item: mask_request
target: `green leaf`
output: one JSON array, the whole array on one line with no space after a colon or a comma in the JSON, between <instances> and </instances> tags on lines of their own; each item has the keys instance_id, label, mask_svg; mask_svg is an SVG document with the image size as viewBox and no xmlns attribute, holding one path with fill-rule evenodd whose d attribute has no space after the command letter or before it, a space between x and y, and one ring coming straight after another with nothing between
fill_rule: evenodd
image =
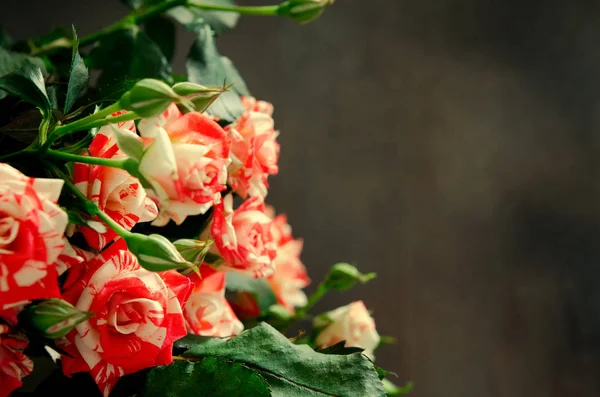
<instances>
[{"instance_id":1,"label":"green leaf","mask_svg":"<svg viewBox=\"0 0 600 397\"><path fill-rule=\"evenodd\" d=\"M184 7L176 7L168 12L168 14L182 24L190 28L200 24L208 24L213 30L218 37L236 26L240 16L238 13L221 11L210 11ZM236 6L235 2L231 0L203 0L202 4L210 5L231 6Z\"/></svg>"},{"instance_id":2,"label":"green leaf","mask_svg":"<svg viewBox=\"0 0 600 397\"><path fill-rule=\"evenodd\" d=\"M231 272L226 274L226 290L237 293L242 292L249 292L257 303L260 310L261 314L266 314L269 308L273 305L277 304L277 299L269 283L264 279L254 279L241 274Z\"/></svg>"},{"instance_id":3,"label":"green leaf","mask_svg":"<svg viewBox=\"0 0 600 397\"><path fill-rule=\"evenodd\" d=\"M373 397L384 396L383 386L371 361L365 356L359 353L344 355L329 355L316 352L306 345L295 345L268 324L262 324L226 341L215 339L196 345L182 355L191 359L214 357L226 359L253 369L269 382L273 396L291 397L328 396L346 397L365 396Z\"/></svg>"},{"instance_id":4,"label":"green leaf","mask_svg":"<svg viewBox=\"0 0 600 397\"><path fill-rule=\"evenodd\" d=\"M0 47L3 48L9 48L13 43L13 39L12 39L4 28L0 27Z\"/></svg>"},{"instance_id":5,"label":"green leaf","mask_svg":"<svg viewBox=\"0 0 600 397\"><path fill-rule=\"evenodd\" d=\"M212 357L197 361L177 361L170 365L153 368L149 373L146 380L145 389L143 393L144 397L179 397L183 396L194 397L267 397L271 396L267 382L257 373L241 363L231 362L225 359L216 357Z\"/></svg>"},{"instance_id":6,"label":"green leaf","mask_svg":"<svg viewBox=\"0 0 600 397\"><path fill-rule=\"evenodd\" d=\"M38 66L44 75L46 73L45 64L41 59L34 57L29 56L25 54L20 53L12 52L0 47L0 77L17 71L22 68L28 63L32 63Z\"/></svg>"},{"instance_id":7,"label":"green leaf","mask_svg":"<svg viewBox=\"0 0 600 397\"><path fill-rule=\"evenodd\" d=\"M175 51L176 29L173 21L167 18L158 16L150 19L144 23L144 30L147 35L160 49L162 53L169 62L171 61L174 55Z\"/></svg>"},{"instance_id":8,"label":"green leaf","mask_svg":"<svg viewBox=\"0 0 600 397\"><path fill-rule=\"evenodd\" d=\"M248 89L230 60L220 55L217 51L213 34L209 26L205 25L197 28L197 39L192 47L187 59L186 66L188 77L191 82L201 84L207 86L218 86L223 84L224 80L235 85L230 90L220 95L218 99L208 108L208 112L213 115L222 119L232 122L238 118L244 111L240 95L249 95Z\"/></svg>"},{"instance_id":9,"label":"green leaf","mask_svg":"<svg viewBox=\"0 0 600 397\"><path fill-rule=\"evenodd\" d=\"M88 70L83 60L78 51L78 47L79 43L75 29L73 26L73 52L71 66L69 74L69 79L66 98L65 102L64 113L68 113L81 93L87 85L88 77L89 77Z\"/></svg>"},{"instance_id":10,"label":"green leaf","mask_svg":"<svg viewBox=\"0 0 600 397\"><path fill-rule=\"evenodd\" d=\"M8 93L36 106L45 114L50 113L50 102L46 90L42 72L38 65L28 61L26 61L22 69L18 72L13 73L0 77L0 90L4 90Z\"/></svg>"},{"instance_id":11,"label":"green leaf","mask_svg":"<svg viewBox=\"0 0 600 397\"><path fill-rule=\"evenodd\" d=\"M397 396L406 395L413 391L413 386L411 382L408 382L405 386L401 387L397 386L387 379L383 379L382 381L385 392L387 396Z\"/></svg>"},{"instance_id":12,"label":"green leaf","mask_svg":"<svg viewBox=\"0 0 600 397\"><path fill-rule=\"evenodd\" d=\"M344 355L356 353L362 353L365 349L358 347L346 346L346 341L344 340L326 348L318 350L319 353L325 354Z\"/></svg>"},{"instance_id":13,"label":"green leaf","mask_svg":"<svg viewBox=\"0 0 600 397\"><path fill-rule=\"evenodd\" d=\"M193 334L189 334L174 342L173 347L173 355L177 355L181 354L190 349L194 346L198 344L203 343L213 338L214 337L202 336Z\"/></svg>"},{"instance_id":14,"label":"green leaf","mask_svg":"<svg viewBox=\"0 0 600 397\"><path fill-rule=\"evenodd\" d=\"M151 40L148 35L136 27L131 27L107 36L101 40L86 59L86 63L90 68L103 70L97 86L109 86L124 79L158 78L171 81L171 67L158 45Z\"/></svg>"}]
</instances>

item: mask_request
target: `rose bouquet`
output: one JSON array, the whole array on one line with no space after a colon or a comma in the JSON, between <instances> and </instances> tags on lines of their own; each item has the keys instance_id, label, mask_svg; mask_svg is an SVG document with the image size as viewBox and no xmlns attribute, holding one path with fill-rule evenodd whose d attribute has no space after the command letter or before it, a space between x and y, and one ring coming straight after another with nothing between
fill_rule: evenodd
<instances>
[{"instance_id":1,"label":"rose bouquet","mask_svg":"<svg viewBox=\"0 0 600 397\"><path fill-rule=\"evenodd\" d=\"M277 174L279 150L271 103L254 99L230 60L217 52L215 37L233 28L240 14L279 15L304 23L317 18L331 0L290 0L275 6L237 6L229 0L130 0L131 14L96 33L78 38L74 30L59 29L39 38L15 42L2 32L0 37L0 395L48 395L68 389L79 395L130 396L381 396L405 394L410 387L397 387L385 378L390 374L374 364L374 350L382 343L372 318L361 301L310 318L307 311L330 290L344 290L374 277L342 262L335 265L309 298L302 290L311 283L300 257L303 241L294 237L286 218L265 203L269 176ZM197 37L186 60L186 76L173 73L170 63L174 50L176 21Z\"/></svg>"}]
</instances>

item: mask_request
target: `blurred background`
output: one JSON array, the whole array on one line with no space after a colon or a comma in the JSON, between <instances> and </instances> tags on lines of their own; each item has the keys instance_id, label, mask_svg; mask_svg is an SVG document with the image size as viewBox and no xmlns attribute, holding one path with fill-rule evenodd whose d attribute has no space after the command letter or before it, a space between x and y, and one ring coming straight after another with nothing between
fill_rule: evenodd
<instances>
[{"instance_id":1,"label":"blurred background","mask_svg":"<svg viewBox=\"0 0 600 397\"><path fill-rule=\"evenodd\" d=\"M279 176L272 178L268 200L288 215L296 235L305 239L303 259L316 285L331 264L343 260L379 274L378 279L344 294L333 293L316 308L323 311L362 297L373 311L381 334L395 337L398 342L377 352L378 364L399 374L398 384L411 379L415 385L414 397L588 397L600 394L600 149L599 132L600 4L586 1L374 0L339 0L321 19L304 27L278 18L243 17L235 31L218 40L220 51L234 61L255 96L273 102L282 149ZM128 12L117 0L3 0L0 24L16 39L47 33L54 24L75 25L80 36L108 25ZM176 70L183 71L184 58L194 38L181 30Z\"/></svg>"}]
</instances>

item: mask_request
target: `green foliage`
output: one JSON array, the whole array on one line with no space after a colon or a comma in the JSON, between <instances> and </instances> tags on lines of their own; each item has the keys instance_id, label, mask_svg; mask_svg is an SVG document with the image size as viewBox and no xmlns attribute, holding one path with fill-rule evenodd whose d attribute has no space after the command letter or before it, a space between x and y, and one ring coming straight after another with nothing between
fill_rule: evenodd
<instances>
[{"instance_id":1,"label":"green foliage","mask_svg":"<svg viewBox=\"0 0 600 397\"><path fill-rule=\"evenodd\" d=\"M156 78L163 79L167 81L171 81L171 66L158 45L150 39L148 35L135 26L133 26L102 38L86 58L86 62L90 68L103 70L98 85L109 85L127 79Z\"/></svg>"},{"instance_id":2,"label":"green foliage","mask_svg":"<svg viewBox=\"0 0 600 397\"><path fill-rule=\"evenodd\" d=\"M13 41L11 37L9 35L4 28L0 27L0 48L8 48L12 45Z\"/></svg>"},{"instance_id":3,"label":"green foliage","mask_svg":"<svg viewBox=\"0 0 600 397\"><path fill-rule=\"evenodd\" d=\"M229 59L220 55L216 48L213 32L207 24L196 28L197 38L188 56L186 65L189 81L207 86L217 86L222 84L225 80L229 83L234 84L230 91L222 93L217 100L209 107L208 112L215 116L230 122L232 122L242 114L244 109L241 100L240 95L249 95L249 92L243 80Z\"/></svg>"},{"instance_id":4,"label":"green foliage","mask_svg":"<svg viewBox=\"0 0 600 397\"><path fill-rule=\"evenodd\" d=\"M277 299L269 283L264 279L254 279L238 273L226 273L226 290L237 293L242 292L246 292L251 294L260 309L261 315L265 315L271 306L277 304Z\"/></svg>"},{"instance_id":5,"label":"green foliage","mask_svg":"<svg viewBox=\"0 0 600 397\"><path fill-rule=\"evenodd\" d=\"M175 51L176 29L173 21L165 17L159 17L161 16L152 18L145 22L144 26L144 30L150 40L152 40L160 49L165 58L170 62L173 58Z\"/></svg>"},{"instance_id":6,"label":"green foliage","mask_svg":"<svg viewBox=\"0 0 600 397\"><path fill-rule=\"evenodd\" d=\"M169 15L175 19L180 23L191 28L195 25L207 24L210 26L217 36L219 36L234 28L237 24L240 14L233 12L211 11L196 9L192 9L184 7L177 7L169 11ZM231 0L203 0L202 4L210 5L231 6L235 6L235 3Z\"/></svg>"},{"instance_id":7,"label":"green foliage","mask_svg":"<svg viewBox=\"0 0 600 397\"><path fill-rule=\"evenodd\" d=\"M178 361L168 366L163 366L152 369L149 373L143 394L144 397L176 397L185 396L192 397L196 396L209 397L266 397L270 396L269 385L258 373L243 364L216 357L209 357L199 361Z\"/></svg>"},{"instance_id":8,"label":"green foliage","mask_svg":"<svg viewBox=\"0 0 600 397\"><path fill-rule=\"evenodd\" d=\"M86 88L88 79L88 70L83 60L78 51L78 41L76 32L73 26L73 49L71 66L69 74L69 80L67 89L67 93L65 101L64 113L68 113L83 90Z\"/></svg>"},{"instance_id":9,"label":"green foliage","mask_svg":"<svg viewBox=\"0 0 600 397\"><path fill-rule=\"evenodd\" d=\"M45 114L49 113L50 107L50 102L46 90L42 72L39 66L29 61L24 61L23 67L17 72L0 77L0 89L5 91L10 94L36 106Z\"/></svg>"},{"instance_id":10,"label":"green foliage","mask_svg":"<svg viewBox=\"0 0 600 397\"><path fill-rule=\"evenodd\" d=\"M350 354L357 353L361 353L365 350L359 347L346 346L346 340L337 343L326 348L317 351L323 354L345 355ZM378 370L378 367L375 368Z\"/></svg>"},{"instance_id":11,"label":"green foliage","mask_svg":"<svg viewBox=\"0 0 600 397\"><path fill-rule=\"evenodd\" d=\"M215 339L194 346L181 355L191 360L212 357L216 357L238 363L254 370L269 383L272 396L333 396L344 397L367 396L373 397L384 396L383 386L371 361L359 352L346 355L329 355L316 352L307 345L295 345L272 327L262 322L256 327L244 332L238 336L226 341Z\"/></svg>"}]
</instances>

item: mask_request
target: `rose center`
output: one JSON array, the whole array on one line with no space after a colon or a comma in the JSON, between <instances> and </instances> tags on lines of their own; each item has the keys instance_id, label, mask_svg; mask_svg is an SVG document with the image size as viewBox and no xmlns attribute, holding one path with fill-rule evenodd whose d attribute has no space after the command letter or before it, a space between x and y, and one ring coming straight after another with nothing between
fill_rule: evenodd
<instances>
[{"instance_id":1,"label":"rose center","mask_svg":"<svg viewBox=\"0 0 600 397\"><path fill-rule=\"evenodd\" d=\"M159 303L152 300L144 298L139 298L123 300L122 297L117 296L112 298L109 304L109 312L107 318L107 323L117 332L123 334L139 333L148 326L152 326L153 321L158 318L162 319L163 315L163 310Z\"/></svg>"},{"instance_id":2,"label":"rose center","mask_svg":"<svg viewBox=\"0 0 600 397\"><path fill-rule=\"evenodd\" d=\"M0 250L4 249L14 242L17 236L19 231L19 222L12 217L8 216L0 219Z\"/></svg>"}]
</instances>

